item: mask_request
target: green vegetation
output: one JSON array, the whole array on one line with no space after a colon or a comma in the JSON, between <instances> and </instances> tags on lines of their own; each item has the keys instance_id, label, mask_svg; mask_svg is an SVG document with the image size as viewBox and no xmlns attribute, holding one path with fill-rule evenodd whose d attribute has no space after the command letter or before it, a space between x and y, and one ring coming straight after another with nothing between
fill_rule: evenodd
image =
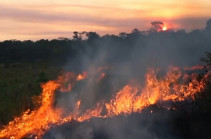
<instances>
[{"instance_id":1,"label":"green vegetation","mask_svg":"<svg viewBox=\"0 0 211 139\"><path fill-rule=\"evenodd\" d=\"M5 124L9 121L11 121L14 117L12 116L17 116L27 109L32 109L34 108L33 101L33 97L37 96L41 93L41 89L40 84L49 80L54 79L55 79L57 75L58 75L60 70L58 68L54 67L45 67L38 65L22 64L18 63L20 64L12 64L9 66L7 65L6 67L1 65L0 70L1 75L0 78L0 111L1 115L0 118L0 122L1 124Z\"/></svg>"}]
</instances>

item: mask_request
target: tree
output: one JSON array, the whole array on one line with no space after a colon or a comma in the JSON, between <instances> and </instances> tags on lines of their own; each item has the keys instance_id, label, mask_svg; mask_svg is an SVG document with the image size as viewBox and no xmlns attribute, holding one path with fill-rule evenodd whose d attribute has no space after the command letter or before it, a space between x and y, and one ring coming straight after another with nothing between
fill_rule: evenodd
<instances>
[{"instance_id":1,"label":"tree","mask_svg":"<svg viewBox=\"0 0 211 139\"><path fill-rule=\"evenodd\" d=\"M159 21L153 21L155 22L151 22L151 24L152 28L150 30L154 32L161 31L164 25L163 22Z\"/></svg>"},{"instance_id":2,"label":"tree","mask_svg":"<svg viewBox=\"0 0 211 139\"><path fill-rule=\"evenodd\" d=\"M201 61L206 63L207 64L207 68L210 68L211 66L211 53L207 52L206 55L206 57L205 58L201 58Z\"/></svg>"},{"instance_id":3,"label":"tree","mask_svg":"<svg viewBox=\"0 0 211 139\"><path fill-rule=\"evenodd\" d=\"M73 40L79 40L79 32L75 31L73 32L74 36L73 34Z\"/></svg>"},{"instance_id":4,"label":"tree","mask_svg":"<svg viewBox=\"0 0 211 139\"><path fill-rule=\"evenodd\" d=\"M126 38L128 34L124 32L120 32L122 33L119 33L119 37L124 39L125 38Z\"/></svg>"},{"instance_id":5,"label":"tree","mask_svg":"<svg viewBox=\"0 0 211 139\"><path fill-rule=\"evenodd\" d=\"M88 39L88 40L92 40L99 39L101 37L95 32L87 32L86 35Z\"/></svg>"}]
</instances>

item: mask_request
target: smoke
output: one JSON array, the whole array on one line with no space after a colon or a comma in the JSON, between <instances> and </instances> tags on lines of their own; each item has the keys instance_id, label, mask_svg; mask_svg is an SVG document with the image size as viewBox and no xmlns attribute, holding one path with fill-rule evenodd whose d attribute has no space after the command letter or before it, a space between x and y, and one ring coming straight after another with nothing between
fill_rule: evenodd
<instances>
[{"instance_id":1,"label":"smoke","mask_svg":"<svg viewBox=\"0 0 211 139\"><path fill-rule=\"evenodd\" d=\"M146 139L163 138L182 138L182 135L174 133L173 129L171 126L172 122L169 117L169 116L173 117L174 112L161 109L155 106L153 106L148 109L144 111L140 114L135 113L130 115L124 116L119 116L111 118L101 119L94 118L89 121L86 121L82 123L78 123L74 121L70 123L57 127L51 128L51 130L47 131L43 137L43 139L65 139L69 138L78 139L99 139L97 138L104 139L127 139L131 138L138 139L142 138ZM154 112L155 109L159 109Z\"/></svg>"},{"instance_id":2,"label":"smoke","mask_svg":"<svg viewBox=\"0 0 211 139\"><path fill-rule=\"evenodd\" d=\"M167 69L171 64L182 68L187 67L191 67L197 65L202 65L200 58L204 57L206 51L211 51L211 20L209 20L205 29L192 31L188 33L183 30L176 31L170 30L163 32L144 32L136 30L129 34L126 34L124 37L120 36L107 35L102 37L91 37L83 41L75 41L74 45L78 50L76 56L70 58L65 68L67 71L81 72L86 71L89 78L76 85L71 92L57 96L55 105L58 107L62 107L68 113L72 112L77 100L81 100L81 104L80 111L83 112L87 109L95 107L96 103L104 101L106 102L114 95L125 85L131 83L136 83L143 84L145 77L146 70L150 67L156 68ZM135 114L128 116L121 116L104 119L93 119L81 123L73 122L57 127L53 128L46 133L42 138L63 139L69 138L80 139L87 138L85 139L105 138L114 139L119 138L123 139L134 138L178 138L178 136L172 135L167 122L169 114L157 112L158 113L152 115L150 112L144 112L141 114ZM98 81L99 78L102 73L105 73L105 77Z\"/></svg>"}]
</instances>

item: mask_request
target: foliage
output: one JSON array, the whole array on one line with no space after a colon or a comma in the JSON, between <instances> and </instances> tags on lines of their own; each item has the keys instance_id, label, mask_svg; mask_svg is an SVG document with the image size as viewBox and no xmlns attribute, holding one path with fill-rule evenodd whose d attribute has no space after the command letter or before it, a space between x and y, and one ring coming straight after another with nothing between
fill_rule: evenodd
<instances>
[{"instance_id":1,"label":"foliage","mask_svg":"<svg viewBox=\"0 0 211 139\"><path fill-rule=\"evenodd\" d=\"M41 93L41 89L40 84L56 77L59 73L59 69L54 67L47 67L42 65L33 64L15 63L7 67L1 66L0 69L0 73L4 73L0 75L0 114L1 112L0 118L0 122L1 124L5 124L9 121L11 121L14 117L19 115L24 111L28 109L33 109L34 107L33 103L35 96L37 96Z\"/></svg>"}]
</instances>

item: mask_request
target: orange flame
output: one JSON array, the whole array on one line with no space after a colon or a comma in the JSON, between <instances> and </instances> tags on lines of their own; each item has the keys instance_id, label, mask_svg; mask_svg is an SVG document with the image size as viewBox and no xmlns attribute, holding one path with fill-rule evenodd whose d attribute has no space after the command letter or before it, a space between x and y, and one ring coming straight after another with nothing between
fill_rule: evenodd
<instances>
[{"instance_id":1,"label":"orange flame","mask_svg":"<svg viewBox=\"0 0 211 139\"><path fill-rule=\"evenodd\" d=\"M187 98L194 98L194 96L197 92L201 92L205 85L205 81L206 75L203 80L199 81L198 82L197 77L192 75L192 76L188 78L193 80L192 81L185 85L186 84L180 84L179 81L182 76L182 75L181 71L177 68L171 67L169 72L168 72L164 78L158 79L154 70L150 69L147 75L146 76L146 83L145 87L141 90L138 90L138 87L133 87L129 85L126 85L123 89L118 92L114 99L111 100L110 103L105 104L108 112L108 115L111 116L122 114L129 114L132 112L139 112L144 108L159 101L182 101L186 99Z\"/></svg>"},{"instance_id":2,"label":"orange flame","mask_svg":"<svg viewBox=\"0 0 211 139\"><path fill-rule=\"evenodd\" d=\"M62 114L62 110L60 109L53 108L53 106L55 91L60 88L62 90L64 90L62 84L67 82L73 80L74 76L73 73L67 73L63 76L59 76L57 80L55 81L50 81L46 83L41 85L42 89L42 93L41 96L42 100L41 103L42 103L41 107L37 110L32 111L28 110L26 112L25 111L21 117L17 117L7 125L4 129L0 131L0 138L14 138L18 139L22 137L28 133L32 133L38 135L36 136L41 136L44 132L50 128L50 124L58 124L63 122Z\"/></svg>"},{"instance_id":3,"label":"orange flame","mask_svg":"<svg viewBox=\"0 0 211 139\"><path fill-rule=\"evenodd\" d=\"M49 130L49 123L55 123L59 120L60 116L60 110L56 109L57 110L52 110L52 104L54 97L54 92L60 85L53 81L50 81L45 84L42 85L43 90L42 95L42 105L38 110L32 111L31 112L28 110L20 117L15 118L14 121L10 122L4 129L0 131L0 138L6 138L13 137L18 139L22 137L27 133L33 133L37 135L38 136L42 135L48 128Z\"/></svg>"},{"instance_id":4,"label":"orange flame","mask_svg":"<svg viewBox=\"0 0 211 139\"><path fill-rule=\"evenodd\" d=\"M205 87L205 83L211 72L208 72L201 80L197 80L197 74L183 74L179 68L174 67L170 67L169 71L168 71L164 77L159 77L158 74L160 70L149 69L146 75L146 80L145 85L141 87L137 85L133 85L129 84L124 86L122 90L121 90L108 102L97 103L97 105L92 109L88 109L85 113L81 113L80 110L81 100L78 100L75 105L75 109L72 113L67 116L64 116L62 109L55 108L53 105L54 101L54 95L56 90L66 90L61 88L66 84L69 92L76 82L82 79L86 78L86 73L81 74L76 76L72 73L67 73L63 76L59 76L59 78L55 81L50 81L42 85L43 90L41 96L42 100L42 104L40 108L36 110L32 111L28 110L20 117L16 118L3 128L0 132L0 138L13 138L18 139L28 134L34 134L40 137L53 125L59 125L64 123L69 122L74 119L80 122L87 120L93 117L97 117L101 118L112 117L116 115L123 114L129 114L133 112L141 112L145 108L149 106L158 102L173 101L182 101L189 98L194 99L195 94L202 91ZM106 114L102 115L102 112L105 107ZM70 89L68 85L72 85Z\"/></svg>"},{"instance_id":5,"label":"orange flame","mask_svg":"<svg viewBox=\"0 0 211 139\"><path fill-rule=\"evenodd\" d=\"M87 72L83 72L83 74L79 74L77 77L78 82L79 81L85 79L87 76Z\"/></svg>"}]
</instances>

